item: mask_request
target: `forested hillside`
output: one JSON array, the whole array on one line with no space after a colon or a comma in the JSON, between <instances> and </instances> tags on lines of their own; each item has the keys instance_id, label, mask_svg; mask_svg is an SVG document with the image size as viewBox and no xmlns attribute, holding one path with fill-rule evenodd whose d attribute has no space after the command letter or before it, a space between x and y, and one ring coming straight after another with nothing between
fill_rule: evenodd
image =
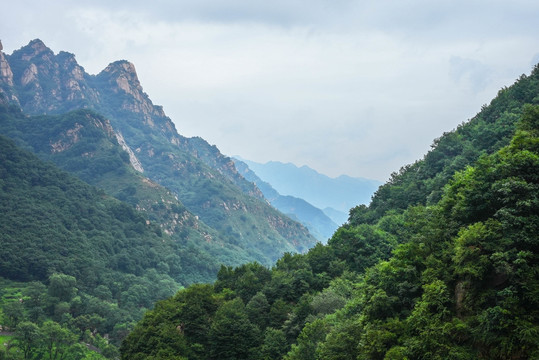
<instances>
[{"instance_id":1,"label":"forested hillside","mask_svg":"<svg viewBox=\"0 0 539 360\"><path fill-rule=\"evenodd\" d=\"M481 155L491 154L509 143L522 110L523 104L537 104L539 92L539 70L536 66L529 76L523 75L513 86L501 89L496 97L489 106L484 105L480 112L468 122L463 123L454 131L445 134L433 142L431 151L422 159L414 163L403 167L397 172L393 173L390 180L379 188L375 194L369 207L363 206L355 207L350 220L356 219L360 222L368 222L377 220L388 211L401 211L412 205L419 205L434 204L441 199L444 186L456 171L462 170L476 161Z\"/></svg>"},{"instance_id":2,"label":"forested hillside","mask_svg":"<svg viewBox=\"0 0 539 360\"><path fill-rule=\"evenodd\" d=\"M62 52L56 55L39 40L6 56L0 52L0 129L2 150L0 154L0 205L3 214L0 223L1 262L0 267L0 324L7 333L0 343L0 358L46 358L66 358L70 359L116 357L118 345L141 315L158 300L170 296L184 285L215 280L220 264L235 265L256 261L269 265L286 251L304 251L316 241L304 227L272 208L263 200L260 191L238 174L231 160L200 138L188 139L178 134L171 120L143 92L133 65L125 61L114 62L97 76L88 75L77 63L73 54Z\"/></svg>"},{"instance_id":3,"label":"forested hillside","mask_svg":"<svg viewBox=\"0 0 539 360\"><path fill-rule=\"evenodd\" d=\"M179 255L183 270L175 275L175 279L183 285L199 282L208 282L214 280L220 264L236 265L253 260L253 251L222 240L218 232L203 223L182 204L172 192L145 177L143 172L136 171L130 161L129 155L118 143L117 135L109 123L104 117L89 110L81 110L59 115L26 116L14 107L7 107L0 104L0 132L16 140L18 144L34 152L43 159L53 162L63 169L75 174L84 181L103 189L107 193L129 204L145 214L149 221L157 225L178 244ZM259 255L260 261L264 259L263 255Z\"/></svg>"},{"instance_id":4,"label":"forested hillside","mask_svg":"<svg viewBox=\"0 0 539 360\"><path fill-rule=\"evenodd\" d=\"M44 163L32 154L21 150L5 137L0 135L0 205L1 209L0 226L2 253L0 273L4 278L24 282L17 286L24 290L23 302L9 301L2 305L4 325L15 330L23 320L38 324L49 318L61 324L79 337L87 330L94 334L110 334L110 339L117 344L134 321L157 300L171 295L181 287L176 280L181 273L180 246L163 233L159 227L150 223L131 206L108 196L102 191L88 185L50 164Z\"/></svg>"},{"instance_id":5,"label":"forested hillside","mask_svg":"<svg viewBox=\"0 0 539 360\"><path fill-rule=\"evenodd\" d=\"M121 350L123 359L321 359L529 359L539 357L539 262L537 251L539 242L539 66L528 76L523 76L512 86L504 90L472 120L438 139L424 159L404 168L379 190L370 206L360 206L352 210L349 223L341 227L325 246L319 244L304 255L285 254L272 269L253 263L236 268L221 267L216 284L192 286L161 302L148 312L123 343Z\"/></svg>"}]
</instances>

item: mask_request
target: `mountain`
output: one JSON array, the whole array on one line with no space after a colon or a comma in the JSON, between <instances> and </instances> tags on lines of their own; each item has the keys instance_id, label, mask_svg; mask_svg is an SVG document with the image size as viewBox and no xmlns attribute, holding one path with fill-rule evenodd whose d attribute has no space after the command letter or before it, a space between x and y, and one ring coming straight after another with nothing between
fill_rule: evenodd
<instances>
[{"instance_id":1,"label":"mountain","mask_svg":"<svg viewBox=\"0 0 539 360\"><path fill-rule=\"evenodd\" d=\"M377 191L369 206L360 205L351 210L349 222L340 227L326 245L318 244L305 254L285 254L271 270L254 263L234 268L222 267L214 284L190 287L159 303L148 312L122 344L122 359L143 358L165 358L172 355L192 359L284 359L289 360L360 359L536 359L539 354L537 331L539 327L539 238L539 68L538 64L529 76L522 75L515 84L500 91L494 100L473 118L435 140L429 153L413 164L405 166Z\"/></svg>"},{"instance_id":2,"label":"mountain","mask_svg":"<svg viewBox=\"0 0 539 360\"><path fill-rule=\"evenodd\" d=\"M335 178L331 178L325 175L319 173L307 166L298 167L291 163L284 163L273 161L262 164L247 160L240 159L245 162L254 173L264 181L267 182L281 194L285 195L289 195L301 198L321 209L329 207L345 213L351 208L359 204L368 204L372 195L381 183L375 180L371 180L362 178L354 178L344 175Z\"/></svg>"},{"instance_id":3,"label":"mountain","mask_svg":"<svg viewBox=\"0 0 539 360\"><path fill-rule=\"evenodd\" d=\"M330 207L325 207L327 208L322 209L325 214L336 223L341 225L348 221L348 212L343 212Z\"/></svg>"},{"instance_id":4,"label":"mountain","mask_svg":"<svg viewBox=\"0 0 539 360\"><path fill-rule=\"evenodd\" d=\"M435 204L440 200L444 192L444 186L448 184L455 172L461 171L483 156L492 154L504 146L508 145L514 132L525 104L537 104L539 81L539 70L536 66L529 76L523 74L516 83L509 87L504 87L488 106L484 106L478 114L467 122L464 122L453 131L445 133L440 137L434 140L431 151L426 154L424 158L402 167L399 171L393 173L389 181L380 187L373 196L371 204L367 207L362 205L354 207L350 212L350 218L353 223L369 223L377 221L388 212L403 211L411 206Z\"/></svg>"},{"instance_id":5,"label":"mountain","mask_svg":"<svg viewBox=\"0 0 539 360\"><path fill-rule=\"evenodd\" d=\"M305 227L280 213L266 203L260 191L237 172L231 159L221 154L215 146L211 146L201 138L186 138L178 134L173 123L165 114L162 107L154 105L143 91L133 64L123 60L112 63L97 75L89 75L77 63L73 54L62 52L56 55L39 40L33 40L26 46L0 58L0 91L13 104L20 106L26 115L57 115L83 108L95 111L109 121L116 138L133 162L148 180L169 190L189 211L214 230L213 235L209 230L205 240L214 248L221 246L241 248L244 253L228 254L229 263L241 263L247 260L254 260L269 265L285 252L305 251L316 242ZM67 134L76 130L77 125L72 123L74 127L61 130ZM125 189L110 189L111 193L126 191L125 195L133 190Z\"/></svg>"},{"instance_id":6,"label":"mountain","mask_svg":"<svg viewBox=\"0 0 539 360\"><path fill-rule=\"evenodd\" d=\"M203 281L212 281L220 264L230 265L249 261L250 257L246 250L236 245L230 244L220 239L219 234L190 212L186 208L169 190L143 176L143 169L137 159L124 150L124 141L112 128L108 120L89 110L79 110L65 114L55 115L26 116L20 112L4 108L4 112L0 116L0 132L16 140L18 145L35 153L44 160L53 162L61 168L69 171L88 183L99 187L118 199L128 203L144 214L153 224L158 224L161 230L186 249L190 249L190 255L184 254L182 272L174 277L183 285Z\"/></svg>"},{"instance_id":7,"label":"mountain","mask_svg":"<svg viewBox=\"0 0 539 360\"><path fill-rule=\"evenodd\" d=\"M311 234L317 238L320 242L326 242L338 227L336 223L321 210L315 207L302 199L291 196L285 196L281 195L268 183L263 181L249 168L247 164L237 159L233 159L235 166L243 177L256 185L262 192L264 196L270 203L270 204L283 213L300 222L308 228Z\"/></svg>"}]
</instances>

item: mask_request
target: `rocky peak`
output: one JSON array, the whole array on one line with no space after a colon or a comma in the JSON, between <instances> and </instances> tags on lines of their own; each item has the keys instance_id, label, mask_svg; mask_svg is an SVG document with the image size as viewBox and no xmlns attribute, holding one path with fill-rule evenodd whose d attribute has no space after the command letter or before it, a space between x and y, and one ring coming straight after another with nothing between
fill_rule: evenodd
<instances>
[{"instance_id":1,"label":"rocky peak","mask_svg":"<svg viewBox=\"0 0 539 360\"><path fill-rule=\"evenodd\" d=\"M142 116L144 123L152 128L156 127L156 121L163 123L171 122L166 116L161 106L155 106L143 89L138 78L135 66L127 60L121 60L110 64L96 77L100 82L109 85L106 87L116 94L123 95L123 100L120 109L139 114ZM165 124L164 132L170 131L169 126ZM157 127L162 127L162 124Z\"/></svg>"},{"instance_id":2,"label":"rocky peak","mask_svg":"<svg viewBox=\"0 0 539 360\"><path fill-rule=\"evenodd\" d=\"M76 80L81 82L84 78L85 72L83 67L78 64L75 58L75 55L71 53L61 51L56 57L56 60L61 69L62 69L66 72L68 76L72 76Z\"/></svg>"},{"instance_id":3,"label":"rocky peak","mask_svg":"<svg viewBox=\"0 0 539 360\"><path fill-rule=\"evenodd\" d=\"M27 45L13 52L13 54L6 57L8 65L11 64L13 71L11 75L11 83L8 84L9 76L6 65L2 65L0 60L0 87L8 88L13 94L18 94L18 99L11 97L11 101L18 103L25 111L33 114L42 113L53 113L72 110L83 107L88 103L97 101L96 91L89 86L87 82L88 76L80 65L76 62L74 54L62 51L56 56L41 40L37 39L32 41Z\"/></svg>"},{"instance_id":4,"label":"rocky peak","mask_svg":"<svg viewBox=\"0 0 539 360\"><path fill-rule=\"evenodd\" d=\"M0 52L0 81L5 83L10 86L13 86L13 73L8 62L3 53Z\"/></svg>"},{"instance_id":5,"label":"rocky peak","mask_svg":"<svg viewBox=\"0 0 539 360\"><path fill-rule=\"evenodd\" d=\"M0 41L0 94L4 96L0 96L4 102L13 102L19 105L19 101L14 92L13 87L14 84L13 79L13 73L9 63L6 57L2 51L3 47Z\"/></svg>"},{"instance_id":6,"label":"rocky peak","mask_svg":"<svg viewBox=\"0 0 539 360\"><path fill-rule=\"evenodd\" d=\"M50 60L54 57L54 53L39 39L34 39L27 45L18 50L14 51L12 56L18 59L26 61L30 61L33 59L40 58L44 60Z\"/></svg>"},{"instance_id":7,"label":"rocky peak","mask_svg":"<svg viewBox=\"0 0 539 360\"><path fill-rule=\"evenodd\" d=\"M108 65L98 76L106 76L109 80L109 82L115 82L117 87L126 93L131 95L141 102L143 99L143 92L134 65L127 61L123 60L114 62Z\"/></svg>"}]
</instances>

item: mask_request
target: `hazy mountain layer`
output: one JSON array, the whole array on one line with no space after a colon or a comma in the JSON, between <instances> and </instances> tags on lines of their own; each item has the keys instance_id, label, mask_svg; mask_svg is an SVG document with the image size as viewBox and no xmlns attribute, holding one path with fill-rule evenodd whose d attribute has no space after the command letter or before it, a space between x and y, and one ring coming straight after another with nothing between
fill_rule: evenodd
<instances>
[{"instance_id":1,"label":"hazy mountain layer","mask_svg":"<svg viewBox=\"0 0 539 360\"><path fill-rule=\"evenodd\" d=\"M265 164L262 164L247 160L241 159L247 164L252 171L263 180L271 184L280 194L293 196L301 198L321 209L330 207L342 212L347 213L349 209L359 204L369 204L372 195L382 182L361 178L354 178L344 175L334 178L321 174L306 166L298 167L294 164L271 161Z\"/></svg>"},{"instance_id":2,"label":"hazy mountain layer","mask_svg":"<svg viewBox=\"0 0 539 360\"><path fill-rule=\"evenodd\" d=\"M270 184L261 180L254 172L250 170L247 164L238 159L234 159L235 165L239 172L248 180L252 182L261 190L265 197L275 208L300 222L308 228L311 233L320 241L325 243L331 236L339 226L334 222L321 210L315 207L306 201L297 197L280 195Z\"/></svg>"}]
</instances>

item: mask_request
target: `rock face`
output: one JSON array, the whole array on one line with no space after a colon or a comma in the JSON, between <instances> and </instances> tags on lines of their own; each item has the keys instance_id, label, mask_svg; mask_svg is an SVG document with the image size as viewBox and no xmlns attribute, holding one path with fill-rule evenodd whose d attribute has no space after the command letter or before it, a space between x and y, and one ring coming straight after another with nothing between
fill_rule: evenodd
<instances>
[{"instance_id":1,"label":"rock face","mask_svg":"<svg viewBox=\"0 0 539 360\"><path fill-rule=\"evenodd\" d=\"M8 100L6 101L12 102L18 105L19 103L18 99L15 95L13 89L14 84L13 79L13 73L9 64L4 54L0 50L0 84L4 84L4 86L0 86L0 94L4 96Z\"/></svg>"},{"instance_id":2,"label":"rock face","mask_svg":"<svg viewBox=\"0 0 539 360\"><path fill-rule=\"evenodd\" d=\"M0 53L0 81L7 84L9 86L13 86L13 74L9 65L3 53Z\"/></svg>"},{"instance_id":3,"label":"rock face","mask_svg":"<svg viewBox=\"0 0 539 360\"><path fill-rule=\"evenodd\" d=\"M12 79L11 83L5 78L0 79L0 86L5 92L12 91L17 93L18 102L25 112L36 114L41 113L58 113L73 109L76 103L78 108L87 106L87 104L98 100L96 91L88 83L89 77L82 67L78 65L73 54L62 52L56 55L39 40L33 40L26 46L14 52L6 58L9 64L16 64L12 68Z\"/></svg>"},{"instance_id":4,"label":"rock face","mask_svg":"<svg viewBox=\"0 0 539 360\"><path fill-rule=\"evenodd\" d=\"M130 162L134 169L141 173L145 172L142 166L142 165L132 150L127 144L124 139L120 132L116 132L118 133L115 133L118 143L120 144L124 151L126 151L129 155Z\"/></svg>"},{"instance_id":5,"label":"rock face","mask_svg":"<svg viewBox=\"0 0 539 360\"><path fill-rule=\"evenodd\" d=\"M220 153L218 149L200 138L186 138L178 134L173 122L166 115L161 106L154 105L141 86L134 65L125 60L113 62L97 75L89 75L77 63L73 54L61 51L57 56L39 40L33 40L26 46L5 57L4 76L0 77L0 92L9 95L10 101L21 106L24 112L31 114L58 114L82 108L87 108L96 111L109 119L118 141L129 155L132 166L151 180L172 190L187 208L220 233L225 240L250 250L251 257L247 261L255 260L268 264L286 251L303 251L314 245L316 241L303 226L273 209L265 202L259 189L239 174L230 158Z\"/></svg>"},{"instance_id":6,"label":"rock face","mask_svg":"<svg viewBox=\"0 0 539 360\"><path fill-rule=\"evenodd\" d=\"M119 106L123 110L143 115L144 123L151 127L155 127L154 118L167 118L161 106L154 106L146 93L144 93L133 64L127 61L118 61L108 65L101 73L97 75L96 79L102 89L106 91L108 90L119 96L122 100ZM174 127L168 127L165 131L171 131Z\"/></svg>"}]
</instances>

